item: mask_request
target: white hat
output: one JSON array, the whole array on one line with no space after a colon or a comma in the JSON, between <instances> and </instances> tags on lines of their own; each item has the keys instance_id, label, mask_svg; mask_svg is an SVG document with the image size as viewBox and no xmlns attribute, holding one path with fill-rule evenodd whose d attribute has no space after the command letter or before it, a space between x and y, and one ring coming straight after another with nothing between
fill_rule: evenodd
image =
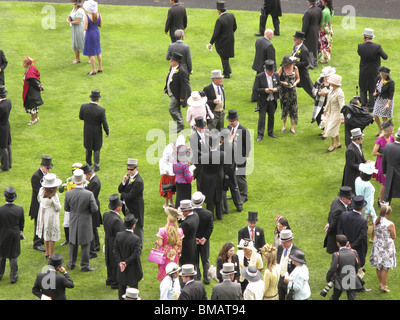
<instances>
[{"instance_id":1,"label":"white hat","mask_svg":"<svg viewBox=\"0 0 400 320\"><path fill-rule=\"evenodd\" d=\"M205 199L205 195L200 192L201 191L197 191L193 193L191 201L193 206L201 206L203 203Z\"/></svg>"},{"instance_id":2,"label":"white hat","mask_svg":"<svg viewBox=\"0 0 400 320\"><path fill-rule=\"evenodd\" d=\"M194 265L192 264L185 264L183 265L182 266L182 270L180 274L180 276L193 276L197 274L197 273L194 268Z\"/></svg>"},{"instance_id":3,"label":"white hat","mask_svg":"<svg viewBox=\"0 0 400 320\"><path fill-rule=\"evenodd\" d=\"M356 128L351 130L351 138L350 136L351 140L353 140L358 139L364 136L364 135L361 130L360 128Z\"/></svg>"},{"instance_id":4,"label":"white hat","mask_svg":"<svg viewBox=\"0 0 400 320\"><path fill-rule=\"evenodd\" d=\"M329 66L325 67L324 67L321 72L320 77L326 77L331 75L335 73L336 71L337 70L333 67Z\"/></svg>"},{"instance_id":5,"label":"white hat","mask_svg":"<svg viewBox=\"0 0 400 320\"><path fill-rule=\"evenodd\" d=\"M281 242L284 241L282 242L288 241L293 239L293 234L291 230L289 229L285 229L280 232L280 236Z\"/></svg>"},{"instance_id":6,"label":"white hat","mask_svg":"<svg viewBox=\"0 0 400 320\"><path fill-rule=\"evenodd\" d=\"M236 246L239 248L245 249L249 249L253 251L253 252L257 252L256 248L255 248L252 240L250 239L241 239L238 245Z\"/></svg>"},{"instance_id":7,"label":"white hat","mask_svg":"<svg viewBox=\"0 0 400 320\"><path fill-rule=\"evenodd\" d=\"M187 104L191 106L199 106L203 105L207 102L207 98L206 96L202 97L199 92L200 91L193 91L187 101Z\"/></svg>"},{"instance_id":8,"label":"white hat","mask_svg":"<svg viewBox=\"0 0 400 320\"><path fill-rule=\"evenodd\" d=\"M83 171L82 169L76 169L73 173L72 181L77 184L81 184L86 180L86 176Z\"/></svg>"},{"instance_id":9,"label":"white hat","mask_svg":"<svg viewBox=\"0 0 400 320\"><path fill-rule=\"evenodd\" d=\"M367 163L360 163L359 168L360 171L368 175L370 175L378 173L378 169L375 168L375 162L371 162Z\"/></svg>"},{"instance_id":10,"label":"white hat","mask_svg":"<svg viewBox=\"0 0 400 320\"><path fill-rule=\"evenodd\" d=\"M397 132L393 135L397 138L400 138L400 128L399 126L398 132Z\"/></svg>"},{"instance_id":11,"label":"white hat","mask_svg":"<svg viewBox=\"0 0 400 320\"><path fill-rule=\"evenodd\" d=\"M222 74L221 70L212 70L211 73L211 79L218 78L224 78L224 76Z\"/></svg>"},{"instance_id":12,"label":"white hat","mask_svg":"<svg viewBox=\"0 0 400 320\"><path fill-rule=\"evenodd\" d=\"M57 178L57 176L53 173L47 173L43 178L41 185L45 188L51 188L56 187L62 184L62 183L61 179Z\"/></svg>"},{"instance_id":13,"label":"white hat","mask_svg":"<svg viewBox=\"0 0 400 320\"><path fill-rule=\"evenodd\" d=\"M178 211L181 212L185 211L189 211L193 210L193 208L191 204L191 200L181 200L180 202L180 206L178 207Z\"/></svg>"},{"instance_id":14,"label":"white hat","mask_svg":"<svg viewBox=\"0 0 400 320\"><path fill-rule=\"evenodd\" d=\"M180 271L181 269L176 263L172 262L171 262L167 264L165 270L167 275L171 275L172 274Z\"/></svg>"},{"instance_id":15,"label":"white hat","mask_svg":"<svg viewBox=\"0 0 400 320\"><path fill-rule=\"evenodd\" d=\"M96 2L92 0L88 0L83 3L83 8L90 13L93 14L98 12L98 6L97 2Z\"/></svg>"},{"instance_id":16,"label":"white hat","mask_svg":"<svg viewBox=\"0 0 400 320\"><path fill-rule=\"evenodd\" d=\"M375 37L374 34L374 30L369 28L365 28L364 31L364 33L362 35L365 37L371 38Z\"/></svg>"},{"instance_id":17,"label":"white hat","mask_svg":"<svg viewBox=\"0 0 400 320\"><path fill-rule=\"evenodd\" d=\"M127 292L123 295L122 296L123 299L127 298L129 299L140 300L139 294L139 290L135 288L127 288L126 291Z\"/></svg>"},{"instance_id":18,"label":"white hat","mask_svg":"<svg viewBox=\"0 0 400 320\"><path fill-rule=\"evenodd\" d=\"M342 77L336 74L331 74L328 79L328 81L329 83L334 85L341 86Z\"/></svg>"}]
</instances>

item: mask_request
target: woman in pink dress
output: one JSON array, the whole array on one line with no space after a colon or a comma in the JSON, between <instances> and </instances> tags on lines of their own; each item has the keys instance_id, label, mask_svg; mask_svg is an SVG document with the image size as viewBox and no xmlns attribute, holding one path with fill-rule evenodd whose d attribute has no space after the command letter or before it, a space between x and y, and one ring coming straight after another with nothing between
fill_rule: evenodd
<instances>
[{"instance_id":1,"label":"woman in pink dress","mask_svg":"<svg viewBox=\"0 0 400 320\"><path fill-rule=\"evenodd\" d=\"M183 230L178 227L178 218L183 216L179 214L177 209L169 207L165 207L165 211L168 215L167 219L167 223L164 227L160 228L157 235L158 239L157 244L162 249L165 254L165 258L164 263L158 265L159 271L157 279L160 281L162 281L166 275L166 266L171 262L178 263L182 248Z\"/></svg>"},{"instance_id":2,"label":"woman in pink dress","mask_svg":"<svg viewBox=\"0 0 400 320\"><path fill-rule=\"evenodd\" d=\"M373 149L373 155L377 157L375 164L375 166L378 170L378 173L373 175L377 182L381 183L381 187L379 193L378 205L381 206L381 201L385 192L385 183L386 179L382 172L382 163L383 149L387 143L393 143L394 139L393 135L394 127L392 122L393 121L389 120L381 124L381 128L382 132L379 138L377 138L376 142Z\"/></svg>"}]
</instances>

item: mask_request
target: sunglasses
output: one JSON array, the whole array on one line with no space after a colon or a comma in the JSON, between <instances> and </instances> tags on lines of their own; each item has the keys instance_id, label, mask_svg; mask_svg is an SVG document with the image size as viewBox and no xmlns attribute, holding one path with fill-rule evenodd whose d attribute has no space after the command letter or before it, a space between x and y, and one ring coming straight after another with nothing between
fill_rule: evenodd
<instances>
[{"instance_id":1,"label":"sunglasses","mask_svg":"<svg viewBox=\"0 0 400 320\"><path fill-rule=\"evenodd\" d=\"M127 168L127 171L133 171L137 168Z\"/></svg>"}]
</instances>

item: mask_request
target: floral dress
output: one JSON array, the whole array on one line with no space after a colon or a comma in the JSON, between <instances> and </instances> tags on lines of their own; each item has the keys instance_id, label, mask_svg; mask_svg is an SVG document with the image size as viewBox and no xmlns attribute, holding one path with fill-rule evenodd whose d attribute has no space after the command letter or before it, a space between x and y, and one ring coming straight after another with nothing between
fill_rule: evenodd
<instances>
[{"instance_id":1,"label":"floral dress","mask_svg":"<svg viewBox=\"0 0 400 320\"><path fill-rule=\"evenodd\" d=\"M333 39L333 34L332 21L334 12L330 13L328 6L322 12L321 28L319 32L320 54L319 52L321 62L326 63L330 62L331 55L331 51Z\"/></svg>"},{"instance_id":2,"label":"floral dress","mask_svg":"<svg viewBox=\"0 0 400 320\"><path fill-rule=\"evenodd\" d=\"M380 224L376 225L375 223L375 236L373 246L371 252L370 259L370 263L374 268L381 269L392 269L396 266L397 262L396 257L396 250L394 241L391 237L388 227L394 223L383 217L380 220Z\"/></svg>"},{"instance_id":3,"label":"floral dress","mask_svg":"<svg viewBox=\"0 0 400 320\"><path fill-rule=\"evenodd\" d=\"M297 88L292 86L288 87L281 85L280 96L281 107L282 113L281 120L286 119L288 115L291 119L294 125L298 125L298 119L297 96ZM283 67L282 69L282 73L280 77L280 81L286 82L292 85L296 82L296 78L295 68L292 73L288 75L285 72Z\"/></svg>"},{"instance_id":4,"label":"floral dress","mask_svg":"<svg viewBox=\"0 0 400 320\"><path fill-rule=\"evenodd\" d=\"M171 262L174 262L178 264L179 259L182 249L182 245L178 245L174 246L169 245L167 241L167 232L168 232L166 227L163 227L159 229L159 231L156 237L162 238L163 242L163 244L162 248L166 258L165 259L164 263L158 265L159 269L157 280L162 281L166 275L166 273L165 269L167 264ZM180 239L183 239L184 235L183 234L183 230L180 228L178 228L178 235Z\"/></svg>"}]
</instances>

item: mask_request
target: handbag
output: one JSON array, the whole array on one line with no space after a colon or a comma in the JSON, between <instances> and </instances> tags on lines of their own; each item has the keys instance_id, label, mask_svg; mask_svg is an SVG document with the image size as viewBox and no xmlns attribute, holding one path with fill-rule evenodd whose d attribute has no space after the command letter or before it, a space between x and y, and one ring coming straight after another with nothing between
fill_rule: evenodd
<instances>
[{"instance_id":1,"label":"handbag","mask_svg":"<svg viewBox=\"0 0 400 320\"><path fill-rule=\"evenodd\" d=\"M162 184L162 191L169 191L171 190L173 185L171 184L173 183L170 183L166 184Z\"/></svg>"},{"instance_id":2,"label":"handbag","mask_svg":"<svg viewBox=\"0 0 400 320\"><path fill-rule=\"evenodd\" d=\"M153 262L159 264L163 264L165 259L165 255L162 249L158 248L157 249L157 244L156 247L151 250L148 257L148 261Z\"/></svg>"},{"instance_id":3,"label":"handbag","mask_svg":"<svg viewBox=\"0 0 400 320\"><path fill-rule=\"evenodd\" d=\"M286 297L286 300L294 300L294 295L295 291L293 289L289 289L289 291Z\"/></svg>"}]
</instances>

